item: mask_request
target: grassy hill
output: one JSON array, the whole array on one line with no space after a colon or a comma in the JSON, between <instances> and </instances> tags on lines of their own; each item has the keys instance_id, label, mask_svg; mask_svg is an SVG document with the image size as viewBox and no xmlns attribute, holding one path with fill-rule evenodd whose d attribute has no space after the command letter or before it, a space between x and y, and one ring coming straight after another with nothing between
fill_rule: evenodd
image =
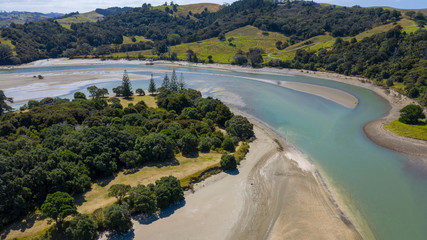
<instances>
[{"instance_id":1,"label":"grassy hill","mask_svg":"<svg viewBox=\"0 0 427 240\"><path fill-rule=\"evenodd\" d=\"M53 17L57 17L62 15L60 14L54 14L56 13L46 14L34 12L19 12L13 11L15 12L0 12L0 27L5 27L9 26L12 22L16 24L23 24L29 22L33 22L40 21L52 18Z\"/></svg>"}]
</instances>

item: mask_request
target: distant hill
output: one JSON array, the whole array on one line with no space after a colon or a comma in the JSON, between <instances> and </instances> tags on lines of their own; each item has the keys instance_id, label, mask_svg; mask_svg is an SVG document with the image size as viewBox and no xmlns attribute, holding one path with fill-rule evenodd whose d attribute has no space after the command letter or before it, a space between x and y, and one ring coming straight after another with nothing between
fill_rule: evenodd
<instances>
[{"instance_id":1,"label":"distant hill","mask_svg":"<svg viewBox=\"0 0 427 240\"><path fill-rule=\"evenodd\" d=\"M57 17L63 16L65 14L59 13L50 13L46 14L35 12L22 12L15 11L11 12L0 12L0 27L5 27L9 26L12 22L16 24L23 24L29 22L35 22Z\"/></svg>"}]
</instances>

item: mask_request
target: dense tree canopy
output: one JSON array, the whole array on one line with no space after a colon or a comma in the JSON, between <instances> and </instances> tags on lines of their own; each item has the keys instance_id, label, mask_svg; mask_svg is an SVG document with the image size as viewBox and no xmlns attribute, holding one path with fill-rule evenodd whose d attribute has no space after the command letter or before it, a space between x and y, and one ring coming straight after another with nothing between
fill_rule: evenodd
<instances>
[{"instance_id":1,"label":"dense tree canopy","mask_svg":"<svg viewBox=\"0 0 427 240\"><path fill-rule=\"evenodd\" d=\"M401 114L399 120L400 122L408 124L417 124L419 121L419 119L423 119L426 117L424 113L422 107L421 107L417 105L411 104L406 106L400 110Z\"/></svg>"},{"instance_id":2,"label":"dense tree canopy","mask_svg":"<svg viewBox=\"0 0 427 240\"><path fill-rule=\"evenodd\" d=\"M149 108L143 101L124 108L116 98L104 99L100 98L86 99L77 94L74 100L54 98L46 98L39 101L33 100L21 108L26 111L4 113L0 118L0 198L2 202L0 210L0 229L42 205L47 195L60 191L73 195L85 192L90 188L92 180L110 176L122 169L139 167L148 162L154 163L162 163L173 158L175 153L196 154L203 138L204 151L220 149L224 141L234 150L234 141L216 129L234 116L227 106L217 99L209 98L202 98L200 92L190 89L174 91L170 89L161 89L157 97L159 108ZM159 186L157 191L165 201L160 204L163 209L168 203L179 201L175 198L169 202L169 190ZM138 199L134 198L130 205L131 211L149 212ZM155 189L150 187L151 194L158 201ZM131 198L132 188L122 199ZM102 227L102 220L95 223ZM181 117L181 112L188 117Z\"/></svg>"},{"instance_id":3,"label":"dense tree canopy","mask_svg":"<svg viewBox=\"0 0 427 240\"><path fill-rule=\"evenodd\" d=\"M41 210L44 216L48 217L54 220L55 222L60 223L68 216L77 213L77 209L74 203L74 199L68 193L60 192L56 192L52 194L48 194L45 201L41 207Z\"/></svg>"}]
</instances>

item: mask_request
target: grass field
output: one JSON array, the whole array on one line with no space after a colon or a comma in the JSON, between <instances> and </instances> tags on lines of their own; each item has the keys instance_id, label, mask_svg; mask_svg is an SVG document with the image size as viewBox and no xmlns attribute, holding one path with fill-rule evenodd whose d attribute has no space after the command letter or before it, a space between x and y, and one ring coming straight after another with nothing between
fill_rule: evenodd
<instances>
[{"instance_id":1,"label":"grass field","mask_svg":"<svg viewBox=\"0 0 427 240\"><path fill-rule=\"evenodd\" d=\"M131 103L135 105L137 103L141 101L144 101L148 107L157 108L157 104L154 96L150 95L147 95L143 96L133 96L132 99L125 99L122 97L118 97L120 100L120 104L124 107L126 107Z\"/></svg>"},{"instance_id":2,"label":"grass field","mask_svg":"<svg viewBox=\"0 0 427 240\"><path fill-rule=\"evenodd\" d=\"M203 12L206 7L210 13L218 11L221 7L221 5L212 3L198 3L197 4L179 5L177 8L177 12L172 13L175 15L185 17L189 14L189 10L190 11L194 14ZM152 8L164 11L166 7L168 7L172 11L172 7L168 5L168 6L157 6ZM198 19L191 16L192 20L196 20Z\"/></svg>"},{"instance_id":3,"label":"grass field","mask_svg":"<svg viewBox=\"0 0 427 240\"><path fill-rule=\"evenodd\" d=\"M123 44L130 44L135 43L132 41L132 37L123 36ZM146 37L140 36L134 36L136 40L136 42L140 42L151 41L151 40L144 38Z\"/></svg>"},{"instance_id":4,"label":"grass field","mask_svg":"<svg viewBox=\"0 0 427 240\"><path fill-rule=\"evenodd\" d=\"M256 47L264 49L268 53L272 52L277 50L275 46L276 41L281 40L282 42L287 40L288 38L281 34L267 31L268 35L264 35L262 30L252 26L246 26L229 32L225 34L227 41L221 41L217 38L212 38L197 42L183 44L171 47L171 52L175 52L178 54L178 58L182 59L186 59L187 50L191 49L197 54L198 58L206 60L209 55L211 55L214 62L226 63L230 63L238 50L247 51L251 48L256 48ZM236 46L230 46L228 41L231 37L234 39L230 42Z\"/></svg>"},{"instance_id":5,"label":"grass field","mask_svg":"<svg viewBox=\"0 0 427 240\"><path fill-rule=\"evenodd\" d=\"M76 200L83 203L78 207L78 211L82 213L90 213L97 209L97 208L104 207L115 202L117 200L113 197L108 197L108 188L114 184L127 184L133 186L140 184L146 185L154 182L164 176L172 175L180 179L199 171L210 167L219 163L222 154L214 152L215 153L200 153L198 157L192 158L183 157L181 154L177 155L175 160L164 163L162 167L157 164L145 166L134 173L126 174L122 171L113 178L109 179L105 179L93 184L91 190Z\"/></svg>"},{"instance_id":6,"label":"grass field","mask_svg":"<svg viewBox=\"0 0 427 240\"><path fill-rule=\"evenodd\" d=\"M70 17L56 20L62 26L69 29L69 26L73 23L77 23L92 22L96 22L96 20L90 18L82 15L81 14L77 14Z\"/></svg>"},{"instance_id":7,"label":"grass field","mask_svg":"<svg viewBox=\"0 0 427 240\"><path fill-rule=\"evenodd\" d=\"M427 123L424 121L420 123L417 125L410 125L402 123L397 120L395 120L386 125L386 129L398 135L406 137L414 138L418 139L427 140Z\"/></svg>"}]
</instances>

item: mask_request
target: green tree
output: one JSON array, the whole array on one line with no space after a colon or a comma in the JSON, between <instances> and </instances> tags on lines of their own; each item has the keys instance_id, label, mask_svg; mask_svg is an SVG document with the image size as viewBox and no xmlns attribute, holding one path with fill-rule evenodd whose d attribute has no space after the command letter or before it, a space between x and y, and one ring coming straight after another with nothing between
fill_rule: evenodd
<instances>
[{"instance_id":1,"label":"green tree","mask_svg":"<svg viewBox=\"0 0 427 240\"><path fill-rule=\"evenodd\" d=\"M77 213L77 209L74 203L74 199L67 193L58 191L52 194L48 194L44 202L41 207L41 210L43 215L52 219L57 223L62 223L66 217Z\"/></svg>"},{"instance_id":2,"label":"green tree","mask_svg":"<svg viewBox=\"0 0 427 240\"><path fill-rule=\"evenodd\" d=\"M221 167L225 170L232 170L236 169L237 165L235 158L233 155L229 155L225 154L223 155L222 156L220 162Z\"/></svg>"},{"instance_id":3,"label":"green tree","mask_svg":"<svg viewBox=\"0 0 427 240\"><path fill-rule=\"evenodd\" d=\"M87 88L88 92L89 90L90 97L92 97L92 99L96 98L98 93L98 89L99 91L98 87L94 86L90 86L88 87Z\"/></svg>"},{"instance_id":4,"label":"green tree","mask_svg":"<svg viewBox=\"0 0 427 240\"><path fill-rule=\"evenodd\" d=\"M71 220L69 225L66 229L67 238L73 240L86 240L96 239L97 235L97 229L98 227L96 223L86 214L79 214Z\"/></svg>"},{"instance_id":5,"label":"green tree","mask_svg":"<svg viewBox=\"0 0 427 240\"><path fill-rule=\"evenodd\" d=\"M128 99L133 95L131 83L127 72L128 71L124 70L123 78L122 79L123 93L123 97L126 99Z\"/></svg>"},{"instance_id":6,"label":"green tree","mask_svg":"<svg viewBox=\"0 0 427 240\"><path fill-rule=\"evenodd\" d=\"M170 87L170 80L167 74L168 73L166 73L162 83L162 88L167 89L171 88Z\"/></svg>"},{"instance_id":7,"label":"green tree","mask_svg":"<svg viewBox=\"0 0 427 240\"><path fill-rule=\"evenodd\" d=\"M130 185L120 184L115 184L111 186L108 191L109 191L109 196L113 196L117 198L118 202L121 203L123 198L125 197L131 188L131 186Z\"/></svg>"},{"instance_id":8,"label":"green tree","mask_svg":"<svg viewBox=\"0 0 427 240\"><path fill-rule=\"evenodd\" d=\"M230 152L234 152L235 150L235 148L234 143L232 139L228 137L226 137L223 141L221 145L221 147L225 150Z\"/></svg>"},{"instance_id":9,"label":"green tree","mask_svg":"<svg viewBox=\"0 0 427 240\"><path fill-rule=\"evenodd\" d=\"M226 129L228 134L232 136L238 137L241 140L245 140L254 135L253 128L253 124L250 123L247 118L244 117L239 115L235 115L229 120L225 123Z\"/></svg>"},{"instance_id":10,"label":"green tree","mask_svg":"<svg viewBox=\"0 0 427 240\"><path fill-rule=\"evenodd\" d=\"M265 51L264 49L256 48L254 49L249 49L248 56L248 58L252 66L252 67L256 67L264 61L262 55L263 53L264 55Z\"/></svg>"},{"instance_id":11,"label":"green tree","mask_svg":"<svg viewBox=\"0 0 427 240\"><path fill-rule=\"evenodd\" d=\"M426 117L424 113L422 107L418 106L419 105L410 104L401 109L400 112L401 112L399 120L400 122L408 124L417 124L419 120Z\"/></svg>"},{"instance_id":12,"label":"green tree","mask_svg":"<svg viewBox=\"0 0 427 240\"><path fill-rule=\"evenodd\" d=\"M145 94L144 90L140 88L138 88L138 90L137 88L135 92L140 96L144 96Z\"/></svg>"},{"instance_id":13,"label":"green tree","mask_svg":"<svg viewBox=\"0 0 427 240\"><path fill-rule=\"evenodd\" d=\"M198 150L197 148L199 143L198 138L192 134L190 133L185 134L182 138L178 140L178 144L183 155L190 155L197 154Z\"/></svg>"},{"instance_id":14,"label":"green tree","mask_svg":"<svg viewBox=\"0 0 427 240\"><path fill-rule=\"evenodd\" d=\"M162 134L155 133L150 135L141 137L136 140L135 145L135 150L139 152L142 160L147 161L163 161L168 160L172 158L174 154L174 147L172 141Z\"/></svg>"},{"instance_id":15,"label":"green tree","mask_svg":"<svg viewBox=\"0 0 427 240\"><path fill-rule=\"evenodd\" d=\"M12 50L10 46L5 44L0 44L0 65L4 65L9 64L11 63L11 59L13 56Z\"/></svg>"},{"instance_id":16,"label":"green tree","mask_svg":"<svg viewBox=\"0 0 427 240\"><path fill-rule=\"evenodd\" d=\"M170 89L174 91L178 91L179 88L177 76L174 68L173 70L170 82Z\"/></svg>"},{"instance_id":17,"label":"green tree","mask_svg":"<svg viewBox=\"0 0 427 240\"><path fill-rule=\"evenodd\" d=\"M120 97L123 96L124 89L122 85L121 86L117 86L117 87L112 89L112 90L116 95L116 97Z\"/></svg>"},{"instance_id":18,"label":"green tree","mask_svg":"<svg viewBox=\"0 0 427 240\"><path fill-rule=\"evenodd\" d=\"M6 97L3 91L4 90L0 90L0 116L6 112L6 111L10 111L13 109L5 102L13 103L13 99L11 98Z\"/></svg>"},{"instance_id":19,"label":"green tree","mask_svg":"<svg viewBox=\"0 0 427 240\"><path fill-rule=\"evenodd\" d=\"M132 228L133 224L131 220L131 215L127 204L125 204L119 205L116 204L109 206L104 209L104 224L107 230L123 234L127 232Z\"/></svg>"},{"instance_id":20,"label":"green tree","mask_svg":"<svg viewBox=\"0 0 427 240\"><path fill-rule=\"evenodd\" d=\"M109 94L108 89L104 88L101 88L100 90L99 88L96 94L97 97L101 97L104 98L106 94L107 95Z\"/></svg>"},{"instance_id":21,"label":"green tree","mask_svg":"<svg viewBox=\"0 0 427 240\"><path fill-rule=\"evenodd\" d=\"M86 99L86 95L84 93L80 92L75 92L74 95L74 99Z\"/></svg>"},{"instance_id":22,"label":"green tree","mask_svg":"<svg viewBox=\"0 0 427 240\"><path fill-rule=\"evenodd\" d=\"M129 202L132 209L137 212L146 214L150 215L156 212L157 210L157 206L156 201L154 195L149 188L143 185L136 185L138 186L132 188L129 193Z\"/></svg>"},{"instance_id":23,"label":"green tree","mask_svg":"<svg viewBox=\"0 0 427 240\"><path fill-rule=\"evenodd\" d=\"M164 209L175 203L184 199L184 194L180 184L180 181L176 178L172 176L168 176L170 177L163 177L159 180L156 181L156 184L154 190L156 196L158 208Z\"/></svg>"},{"instance_id":24,"label":"green tree","mask_svg":"<svg viewBox=\"0 0 427 240\"><path fill-rule=\"evenodd\" d=\"M156 85L153 78L153 74L151 74L151 75L148 91L152 94L154 94L156 91Z\"/></svg>"}]
</instances>

